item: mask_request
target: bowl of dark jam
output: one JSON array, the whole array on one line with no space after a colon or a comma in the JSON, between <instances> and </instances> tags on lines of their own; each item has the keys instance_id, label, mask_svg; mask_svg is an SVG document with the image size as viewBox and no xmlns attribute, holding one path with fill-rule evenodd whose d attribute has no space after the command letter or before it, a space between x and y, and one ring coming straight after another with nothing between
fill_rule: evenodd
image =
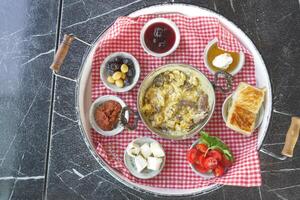
<instances>
[{"instance_id":1,"label":"bowl of dark jam","mask_svg":"<svg viewBox=\"0 0 300 200\"><path fill-rule=\"evenodd\" d=\"M177 48L179 44L180 38L180 33L178 28L174 22L168 19L164 18L154 18L146 23L142 29L141 32L140 37L140 41L143 48L147 53L153 56L158 57L163 57L169 55L174 52Z\"/></svg>"}]
</instances>

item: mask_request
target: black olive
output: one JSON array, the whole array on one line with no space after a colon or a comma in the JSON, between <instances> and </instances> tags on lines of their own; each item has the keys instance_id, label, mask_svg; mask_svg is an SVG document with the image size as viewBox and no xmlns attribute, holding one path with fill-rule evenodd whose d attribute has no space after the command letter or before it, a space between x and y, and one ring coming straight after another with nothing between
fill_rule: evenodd
<instances>
[{"instance_id":1,"label":"black olive","mask_svg":"<svg viewBox=\"0 0 300 200\"><path fill-rule=\"evenodd\" d=\"M135 73L135 69L132 67L131 69L130 67L126 75L129 77L134 77Z\"/></svg>"},{"instance_id":2,"label":"black olive","mask_svg":"<svg viewBox=\"0 0 300 200\"><path fill-rule=\"evenodd\" d=\"M124 81L125 86L129 86L131 84L131 80L127 77L126 78Z\"/></svg>"},{"instance_id":3,"label":"black olive","mask_svg":"<svg viewBox=\"0 0 300 200\"><path fill-rule=\"evenodd\" d=\"M128 64L127 64L129 68L134 68L134 64L132 60L129 60Z\"/></svg>"},{"instance_id":4,"label":"black olive","mask_svg":"<svg viewBox=\"0 0 300 200\"><path fill-rule=\"evenodd\" d=\"M108 62L105 67L106 67L107 70L112 69L112 67L113 63L109 62Z\"/></svg>"},{"instance_id":5,"label":"black olive","mask_svg":"<svg viewBox=\"0 0 300 200\"><path fill-rule=\"evenodd\" d=\"M122 64L122 58L118 56L114 58L114 62L120 64Z\"/></svg>"},{"instance_id":6,"label":"black olive","mask_svg":"<svg viewBox=\"0 0 300 200\"><path fill-rule=\"evenodd\" d=\"M111 69L116 72L116 71L120 71L121 65L122 64L115 63L113 64Z\"/></svg>"},{"instance_id":7,"label":"black olive","mask_svg":"<svg viewBox=\"0 0 300 200\"><path fill-rule=\"evenodd\" d=\"M128 64L130 61L131 60L127 58L123 58L122 61L122 63L128 65Z\"/></svg>"},{"instance_id":8,"label":"black olive","mask_svg":"<svg viewBox=\"0 0 300 200\"><path fill-rule=\"evenodd\" d=\"M114 70L110 69L107 69L107 73L111 76L114 74Z\"/></svg>"}]
</instances>

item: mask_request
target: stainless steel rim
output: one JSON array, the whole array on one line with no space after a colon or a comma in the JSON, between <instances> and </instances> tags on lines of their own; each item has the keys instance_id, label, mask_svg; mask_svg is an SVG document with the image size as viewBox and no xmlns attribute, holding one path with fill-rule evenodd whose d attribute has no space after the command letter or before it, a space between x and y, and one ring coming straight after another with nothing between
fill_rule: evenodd
<instances>
[{"instance_id":1,"label":"stainless steel rim","mask_svg":"<svg viewBox=\"0 0 300 200\"><path fill-rule=\"evenodd\" d=\"M170 196L176 196L193 197L203 195L214 191L219 189L223 187L223 185L215 184L211 185L207 189L199 191L188 193L190 194L168 194L155 192L145 189L136 186L131 183L126 181L115 172L111 170L108 164L97 154L92 142L87 134L84 129L82 120L80 116L79 103L80 93L79 95L80 87L80 82L82 78L83 71L83 67L86 61L89 54L92 50L95 44L100 40L102 36L112 24L111 24L94 40L93 45L86 49L85 53L82 60L80 69L78 74L78 78L76 82L76 89L75 87L76 92L75 101L77 108L76 110L81 134L89 150L95 159L107 172L121 183L133 190L143 193L146 193L161 197ZM227 20L231 24L237 29L240 30L234 23L228 20L224 17L213 11L208 9L192 5L187 4L177 3L177 5L188 7L195 7L200 8L209 12L213 13L223 19ZM252 41L251 42L254 48L258 53L259 58L261 59L263 64L264 64L263 60L257 49L254 45ZM263 141L258 143L258 150L261 148ZM150 7L155 7L160 5L158 4L149 6ZM245 33L246 38L250 41L250 40ZM271 114L268 120L269 122L271 117L272 118ZM272 90L270 94L272 100ZM268 72L267 68L266 70L267 74ZM145 7L141 9L148 8ZM134 11L134 13L138 11ZM168 4L171 5L173 4ZM264 137L265 139L265 134Z\"/></svg>"}]
</instances>

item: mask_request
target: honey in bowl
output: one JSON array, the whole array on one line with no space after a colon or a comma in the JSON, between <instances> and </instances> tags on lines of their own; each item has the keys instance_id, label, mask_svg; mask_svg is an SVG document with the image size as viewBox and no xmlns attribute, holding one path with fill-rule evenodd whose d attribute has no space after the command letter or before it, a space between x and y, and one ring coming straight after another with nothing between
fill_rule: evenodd
<instances>
[{"instance_id":1,"label":"honey in bowl","mask_svg":"<svg viewBox=\"0 0 300 200\"><path fill-rule=\"evenodd\" d=\"M216 71L220 71L220 68L215 67L213 64L213 60L218 56L222 54L227 53L231 56L233 60L232 62L225 71L230 73L230 72L234 71L237 67L239 63L240 59L240 54L236 52L231 52L225 51L221 49L218 48L217 43L214 43L209 49L207 55L208 64L210 68L211 69L216 72Z\"/></svg>"}]
</instances>

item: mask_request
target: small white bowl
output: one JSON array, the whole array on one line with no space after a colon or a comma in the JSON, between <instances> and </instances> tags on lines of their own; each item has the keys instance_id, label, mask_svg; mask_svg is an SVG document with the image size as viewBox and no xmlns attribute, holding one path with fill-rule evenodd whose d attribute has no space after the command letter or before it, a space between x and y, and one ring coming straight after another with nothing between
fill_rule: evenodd
<instances>
[{"instance_id":1,"label":"small white bowl","mask_svg":"<svg viewBox=\"0 0 300 200\"><path fill-rule=\"evenodd\" d=\"M195 167L193 164L189 163L190 166L195 173L200 176L206 179L210 179L215 177L213 173L214 172L203 173L199 172ZM191 149L197 145L198 143L202 143L201 140L202 139L198 139L191 145L190 149Z\"/></svg>"},{"instance_id":2,"label":"small white bowl","mask_svg":"<svg viewBox=\"0 0 300 200\"><path fill-rule=\"evenodd\" d=\"M97 107L101 105L103 103L107 101L112 100L118 102L121 106L122 108L126 107L126 105L123 100L116 96L109 95L105 95L98 98L93 102L89 110L89 115L90 123L94 130L101 134L101 135L108 136L113 136L123 131L124 130L124 126L122 125L120 121L118 123L115 129L114 129L110 131L105 131L103 130L97 125L94 114ZM125 116L128 121L129 117L128 111L125 115Z\"/></svg>"},{"instance_id":3,"label":"small white bowl","mask_svg":"<svg viewBox=\"0 0 300 200\"><path fill-rule=\"evenodd\" d=\"M140 39L141 45L146 52L151 55L155 57L159 57L160 58L169 55L175 51L179 45L180 39L180 32L177 26L174 22L169 19L163 18L155 18L153 19L148 21L143 27L140 34ZM160 23L158 22L164 23L168 25L174 30L175 34L175 41L173 47L168 51L164 53L157 53L150 50L147 46L145 42L145 38L144 38L146 30L148 29L148 27L155 23Z\"/></svg>"},{"instance_id":4,"label":"small white bowl","mask_svg":"<svg viewBox=\"0 0 300 200\"><path fill-rule=\"evenodd\" d=\"M136 58L132 55L128 53L124 52L115 52L106 57L102 63L100 69L100 75L101 79L106 87L114 92L126 92L132 89L136 84L137 83L140 76L140 66ZM132 82L129 86L125 86L122 88L117 87L115 84L112 84L107 81L107 77L109 76L108 72L106 70L106 65L112 58L116 57L119 56L123 58L127 58L131 60L133 62L135 70L135 75L132 81Z\"/></svg>"},{"instance_id":5,"label":"small white bowl","mask_svg":"<svg viewBox=\"0 0 300 200\"><path fill-rule=\"evenodd\" d=\"M211 69L210 64L209 66L208 56L208 52L212 46L218 42L218 40L219 39L215 38L209 42L205 48L204 53L204 62L207 69L213 74L215 74L215 71ZM235 75L241 70L244 65L245 61L245 54L243 52L239 52L239 61L238 65L233 71L229 72L230 74L234 76Z\"/></svg>"},{"instance_id":6,"label":"small white bowl","mask_svg":"<svg viewBox=\"0 0 300 200\"><path fill-rule=\"evenodd\" d=\"M227 97L223 103L222 108L222 113L223 121L226 123L228 117L228 113L230 106L231 108L232 98L234 98L234 93L233 93ZM259 127L263 120L264 112L264 106L262 105L258 113L258 117L256 119L255 125L255 129Z\"/></svg>"},{"instance_id":7,"label":"small white bowl","mask_svg":"<svg viewBox=\"0 0 300 200\"><path fill-rule=\"evenodd\" d=\"M134 159L132 156L128 155L127 151L125 149L124 156L124 161L125 165L131 174L136 177L142 179L149 179L154 177L158 175L162 170L165 164L166 156L162 157L163 161L161 165L159 170L153 171L155 170L150 170L146 168L140 173L138 172L134 163ZM151 138L145 137L140 137L142 138L138 138L132 141L140 146L141 146L145 143L149 143L156 142L160 144L161 145L160 143L155 140ZM161 147L163 148L162 145Z\"/></svg>"}]
</instances>

